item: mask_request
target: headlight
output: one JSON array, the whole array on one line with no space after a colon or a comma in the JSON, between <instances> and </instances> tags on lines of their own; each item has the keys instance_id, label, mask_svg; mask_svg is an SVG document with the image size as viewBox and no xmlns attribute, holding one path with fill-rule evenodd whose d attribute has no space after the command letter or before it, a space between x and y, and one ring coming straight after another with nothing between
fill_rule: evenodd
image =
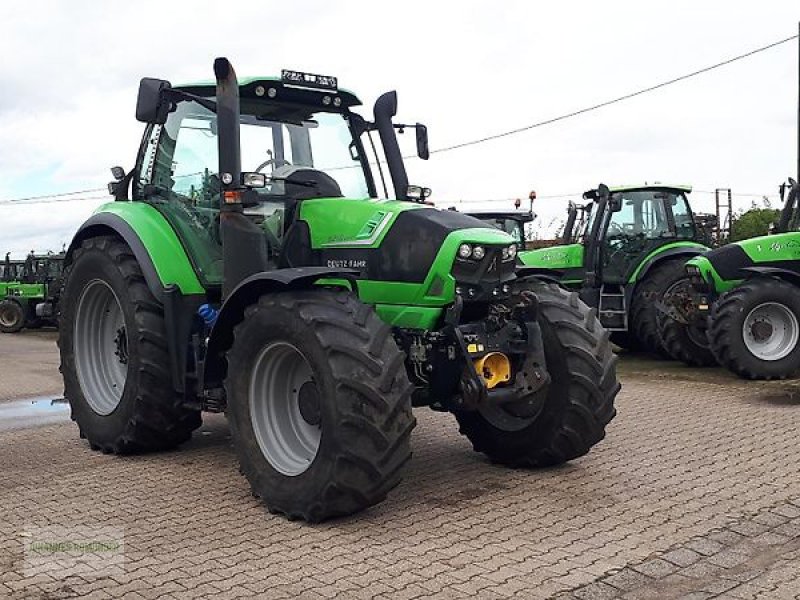
<instances>
[{"instance_id":1,"label":"headlight","mask_svg":"<svg viewBox=\"0 0 800 600\"><path fill-rule=\"evenodd\" d=\"M472 257L477 260L480 260L484 258L485 254L485 249L481 246L475 246L472 251Z\"/></svg>"},{"instance_id":2,"label":"headlight","mask_svg":"<svg viewBox=\"0 0 800 600\"><path fill-rule=\"evenodd\" d=\"M517 253L517 249L516 245L512 245L502 249L502 260L510 260L515 258Z\"/></svg>"},{"instance_id":3,"label":"headlight","mask_svg":"<svg viewBox=\"0 0 800 600\"><path fill-rule=\"evenodd\" d=\"M472 247L468 244L464 243L459 246L458 250L458 254L459 258L465 259L469 258L472 253Z\"/></svg>"}]
</instances>

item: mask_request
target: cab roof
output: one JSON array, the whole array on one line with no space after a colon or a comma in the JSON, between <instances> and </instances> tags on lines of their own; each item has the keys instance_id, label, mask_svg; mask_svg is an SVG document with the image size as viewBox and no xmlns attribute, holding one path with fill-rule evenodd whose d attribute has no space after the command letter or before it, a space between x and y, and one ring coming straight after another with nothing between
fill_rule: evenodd
<instances>
[{"instance_id":1,"label":"cab roof","mask_svg":"<svg viewBox=\"0 0 800 600\"><path fill-rule=\"evenodd\" d=\"M677 190L686 193L690 193L692 190L692 186L684 184L669 184L658 182L648 183L646 182L642 184L630 185L619 185L609 186L609 190L612 192L620 192L655 189Z\"/></svg>"},{"instance_id":2,"label":"cab roof","mask_svg":"<svg viewBox=\"0 0 800 600\"><path fill-rule=\"evenodd\" d=\"M321 89L302 87L289 84L280 77L268 76L259 76L249 77L238 77L240 96L245 99L260 100L318 105L324 110L333 110L361 105L362 103L354 93L345 89ZM203 97L213 97L216 93L216 82L212 80L177 84L174 88ZM342 101L339 107L334 104L337 97ZM325 96L329 99L327 104L323 104ZM274 96L270 90L275 89Z\"/></svg>"}]
</instances>

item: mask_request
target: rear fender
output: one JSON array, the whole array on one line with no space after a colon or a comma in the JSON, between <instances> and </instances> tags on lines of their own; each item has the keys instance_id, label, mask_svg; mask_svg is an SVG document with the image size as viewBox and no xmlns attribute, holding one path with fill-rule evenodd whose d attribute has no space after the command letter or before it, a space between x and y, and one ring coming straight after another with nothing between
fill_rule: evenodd
<instances>
[{"instance_id":1,"label":"rear fender","mask_svg":"<svg viewBox=\"0 0 800 600\"><path fill-rule=\"evenodd\" d=\"M244 319L244 313L246 308L257 301L262 294L301 289L310 289L321 279L345 280L340 285L345 288L348 283L351 290L357 291L357 283L355 278L360 272L349 269L337 269L325 267L301 267L274 270L256 274L246 279L233 290L222 306L209 337L203 369L201 390L216 387L222 383L226 369L224 354L233 344L233 328Z\"/></svg>"},{"instance_id":2,"label":"rear fender","mask_svg":"<svg viewBox=\"0 0 800 600\"><path fill-rule=\"evenodd\" d=\"M744 267L739 270L751 276L766 276L778 278L786 281L796 286L800 286L800 273L787 269L777 267L757 266L753 266L749 267Z\"/></svg>"},{"instance_id":3,"label":"rear fender","mask_svg":"<svg viewBox=\"0 0 800 600\"><path fill-rule=\"evenodd\" d=\"M536 280L559 284L560 280L564 273L562 270L546 269L538 267L522 266L518 266L515 271L517 280L537 279Z\"/></svg>"}]
</instances>

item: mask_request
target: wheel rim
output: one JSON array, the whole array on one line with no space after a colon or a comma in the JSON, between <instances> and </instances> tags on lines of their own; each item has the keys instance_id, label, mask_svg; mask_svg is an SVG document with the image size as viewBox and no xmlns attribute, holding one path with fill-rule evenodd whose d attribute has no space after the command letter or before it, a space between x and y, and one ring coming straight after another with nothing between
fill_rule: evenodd
<instances>
[{"instance_id":1,"label":"wheel rim","mask_svg":"<svg viewBox=\"0 0 800 600\"><path fill-rule=\"evenodd\" d=\"M793 312L783 304L772 302L768 302L759 305L752 309L745 319L743 327L743 339L747 348L756 358L766 361L776 361L785 357L793 351L797 344L799 335L798 321Z\"/></svg>"},{"instance_id":2,"label":"wheel rim","mask_svg":"<svg viewBox=\"0 0 800 600\"><path fill-rule=\"evenodd\" d=\"M106 416L114 412L119 404L124 390L127 375L128 357L128 341L125 326L124 314L118 299L109 285L104 281L97 279L89 282L79 298L75 321L74 340L74 352L78 379L86 401L94 412L102 416Z\"/></svg>"},{"instance_id":3,"label":"wheel rim","mask_svg":"<svg viewBox=\"0 0 800 600\"><path fill-rule=\"evenodd\" d=\"M250 378L249 393L249 407L254 434L263 455L274 469L287 476L297 476L306 471L313 462L318 452L322 435L319 390L313 378L310 364L296 347L286 342L273 342L261 351L257 358Z\"/></svg>"},{"instance_id":4,"label":"wheel rim","mask_svg":"<svg viewBox=\"0 0 800 600\"><path fill-rule=\"evenodd\" d=\"M12 327L16 324L16 320L13 308L6 306L2 306L4 307L0 307L0 325L8 328Z\"/></svg>"}]
</instances>

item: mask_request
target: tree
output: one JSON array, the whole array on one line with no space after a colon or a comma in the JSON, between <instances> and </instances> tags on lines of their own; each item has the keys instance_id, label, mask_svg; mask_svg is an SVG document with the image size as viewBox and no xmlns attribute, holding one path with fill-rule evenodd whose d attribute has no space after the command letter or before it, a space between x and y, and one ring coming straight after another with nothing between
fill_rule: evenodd
<instances>
[{"instance_id":1,"label":"tree","mask_svg":"<svg viewBox=\"0 0 800 600\"><path fill-rule=\"evenodd\" d=\"M769 208L760 208L754 207L743 213L740 213L733 218L731 225L730 241L732 242L768 234L771 226L776 222L780 214L780 210Z\"/></svg>"}]
</instances>

